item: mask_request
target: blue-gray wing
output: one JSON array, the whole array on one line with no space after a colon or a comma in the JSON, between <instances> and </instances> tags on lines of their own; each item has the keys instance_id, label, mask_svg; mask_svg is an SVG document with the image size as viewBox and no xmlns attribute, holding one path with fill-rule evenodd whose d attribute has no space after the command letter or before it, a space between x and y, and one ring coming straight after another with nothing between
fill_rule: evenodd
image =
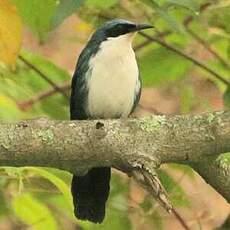
<instances>
[{"instance_id":1,"label":"blue-gray wing","mask_svg":"<svg viewBox=\"0 0 230 230\"><path fill-rule=\"evenodd\" d=\"M84 49L80 55L77 64L75 71L73 75L71 88L70 109L70 117L72 120L79 119L79 120L86 119L88 118L87 111L87 102L88 92L87 81L91 74L91 70L89 64L90 58L94 56L98 49L98 46L91 44L91 47L90 44L89 46L90 42Z\"/></svg>"}]
</instances>

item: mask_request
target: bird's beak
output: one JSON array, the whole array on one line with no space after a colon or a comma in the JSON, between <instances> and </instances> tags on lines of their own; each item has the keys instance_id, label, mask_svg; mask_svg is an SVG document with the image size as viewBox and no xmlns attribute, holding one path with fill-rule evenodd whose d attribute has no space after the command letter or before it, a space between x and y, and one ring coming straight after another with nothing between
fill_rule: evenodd
<instances>
[{"instance_id":1,"label":"bird's beak","mask_svg":"<svg viewBox=\"0 0 230 230\"><path fill-rule=\"evenodd\" d=\"M137 24L136 29L136 31L138 31L146 29L153 28L153 26L148 24Z\"/></svg>"}]
</instances>

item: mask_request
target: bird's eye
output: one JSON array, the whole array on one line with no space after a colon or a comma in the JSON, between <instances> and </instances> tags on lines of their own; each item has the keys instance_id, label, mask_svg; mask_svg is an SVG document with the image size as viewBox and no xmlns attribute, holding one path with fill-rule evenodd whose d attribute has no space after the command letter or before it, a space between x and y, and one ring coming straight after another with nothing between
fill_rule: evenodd
<instances>
[{"instance_id":1,"label":"bird's eye","mask_svg":"<svg viewBox=\"0 0 230 230\"><path fill-rule=\"evenodd\" d=\"M118 27L116 29L117 35L121 35L127 33L128 31L128 27L124 25L120 25L122 24L116 26Z\"/></svg>"},{"instance_id":2,"label":"bird's eye","mask_svg":"<svg viewBox=\"0 0 230 230\"><path fill-rule=\"evenodd\" d=\"M129 33L133 31L134 31L134 29L135 25L129 24L117 24L117 25L108 29L107 29L106 33L108 37L116 37L124 34Z\"/></svg>"}]
</instances>

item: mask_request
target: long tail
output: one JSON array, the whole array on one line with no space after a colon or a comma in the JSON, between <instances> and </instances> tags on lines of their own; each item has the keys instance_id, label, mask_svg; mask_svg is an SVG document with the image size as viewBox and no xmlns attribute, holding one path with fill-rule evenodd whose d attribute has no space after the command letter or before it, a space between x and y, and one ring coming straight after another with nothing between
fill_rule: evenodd
<instances>
[{"instance_id":1,"label":"long tail","mask_svg":"<svg viewBox=\"0 0 230 230\"><path fill-rule=\"evenodd\" d=\"M104 220L105 214L105 204L107 200L109 195L110 183L111 169L107 167L101 168L94 168L89 171L86 175L82 176L73 176L71 189L73 198L75 216L79 219L83 220L87 220L96 223L100 223Z\"/></svg>"}]
</instances>

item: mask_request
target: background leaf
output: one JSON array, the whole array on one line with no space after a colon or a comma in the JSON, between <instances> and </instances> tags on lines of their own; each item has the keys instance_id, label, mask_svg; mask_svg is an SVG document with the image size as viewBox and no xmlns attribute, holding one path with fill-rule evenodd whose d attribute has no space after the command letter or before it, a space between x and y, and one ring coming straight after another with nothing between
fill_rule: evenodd
<instances>
[{"instance_id":1,"label":"background leaf","mask_svg":"<svg viewBox=\"0 0 230 230\"><path fill-rule=\"evenodd\" d=\"M5 12L4 7L5 3L11 1L17 6L25 28L23 32L25 37L20 55L43 73L57 85L63 86L72 81L69 73L73 72L77 58L92 31L110 18L123 18L140 23L145 22L154 25L155 29L144 31L151 36L162 40L172 46L202 62L229 81L229 68L223 64L213 55L193 36L187 32L187 26L229 64L230 54L229 5L228 1L182 0L149 0L139 1L127 0L123 1L113 0L109 1L95 0L30 0L0 0L0 12ZM137 116L143 116L150 113L176 114L183 113L198 113L213 110L222 110L223 103L222 98L224 92L225 105L229 106L229 88L213 76L155 42L150 42L138 34L134 41L134 47L139 47L136 51L141 76L144 84L140 107L138 107ZM76 220L73 214L70 192L71 174L56 169L30 167L22 168L4 167L0 172L0 215L0 229L36 229L37 223L42 225L41 214L48 212L48 222L40 228L46 229L55 228L59 230L90 229L95 229L95 224ZM6 67L5 63L0 62L0 119L4 121L9 120L13 121L43 116L47 116L52 119L69 119L69 100L58 92L37 100L27 107L20 106L42 94L53 90L52 86L48 83L35 71L18 58L14 71ZM107 203L106 219L103 225L96 225L97 229L172 229L171 223L178 221L165 213L156 201L125 176L115 172L112 177L110 197ZM188 223L193 228L197 228L197 222L201 222L202 227L215 229L215 225L223 216L219 216L226 205L218 197L215 201L216 194L206 194L206 184L199 183L199 196L197 192L196 183L199 178L191 168L176 164L165 166L159 173L160 177L176 207L182 218L186 210L186 219L195 220ZM15 33L14 26L4 24L14 18L0 14L0 29L3 25L11 34ZM213 216L212 227L206 218L193 218L208 211ZM229 163L229 157L224 155L217 159L225 165ZM22 208L15 211L13 204L18 198L17 207ZM178 175L183 179L183 183L178 179ZM62 24L71 14L73 16ZM2 45L0 32L0 51ZM70 90L64 92L69 96ZM197 13L201 7L203 12ZM212 202L205 202L210 198ZM215 205L214 209L209 204ZM10 143L2 143L6 146ZM27 197L22 199L23 194ZM188 25L184 23L190 21Z\"/></svg>"},{"instance_id":2,"label":"background leaf","mask_svg":"<svg viewBox=\"0 0 230 230\"><path fill-rule=\"evenodd\" d=\"M8 0L0 0L0 61L4 62L5 64L9 65L13 68L14 68L16 59L18 54L21 47L22 37L22 24L20 16L18 14L16 7Z\"/></svg>"},{"instance_id":3,"label":"background leaf","mask_svg":"<svg viewBox=\"0 0 230 230\"><path fill-rule=\"evenodd\" d=\"M56 186L59 191L63 194L70 207L73 208L72 199L72 198L69 187L64 181L52 173L45 169L36 167L24 167L20 169L23 170L29 170L29 171L34 173L48 180Z\"/></svg>"},{"instance_id":4,"label":"background leaf","mask_svg":"<svg viewBox=\"0 0 230 230\"><path fill-rule=\"evenodd\" d=\"M76 9L80 7L84 1L85 0L60 0L58 4L54 14L52 18L52 22L51 23L53 28L56 27L61 24L64 20L65 19L69 16L76 11Z\"/></svg>"},{"instance_id":5,"label":"background leaf","mask_svg":"<svg viewBox=\"0 0 230 230\"><path fill-rule=\"evenodd\" d=\"M4 110L0 110L0 117L9 120L15 119L16 120L36 116L42 116L46 115L52 117L56 119L68 119L69 115L68 100L58 93L44 100L40 101L33 107L27 111L22 111L18 106L18 102L25 101L29 98L35 96L42 91L52 89L52 87L37 73L22 62L18 60L17 65L17 72L12 72L6 71L2 73L2 76L0 76L0 95L5 94L0 97L0 104L4 105ZM47 75L51 80L57 84L61 84L66 81L70 81L71 78L67 71L64 70L54 64L41 56L32 53L27 51L21 51L21 55L28 61L37 67L40 71Z\"/></svg>"},{"instance_id":6,"label":"background leaf","mask_svg":"<svg viewBox=\"0 0 230 230\"><path fill-rule=\"evenodd\" d=\"M51 28L51 22L54 12L56 8L56 0L30 0L29 4L27 0L13 0L15 3L23 20L25 24L29 26L32 31L36 34L41 41L44 41L47 35Z\"/></svg>"},{"instance_id":7,"label":"background leaf","mask_svg":"<svg viewBox=\"0 0 230 230\"><path fill-rule=\"evenodd\" d=\"M164 83L172 82L179 79L182 79L185 75L191 65L189 62L164 48L160 47L153 50L150 50L141 56L139 60L140 72L142 76L144 86L158 85Z\"/></svg>"},{"instance_id":8,"label":"background leaf","mask_svg":"<svg viewBox=\"0 0 230 230\"><path fill-rule=\"evenodd\" d=\"M98 0L85 0L85 4L90 6L93 7L98 7L103 9L104 8L108 8L114 5L119 1L117 0L108 0L104 1Z\"/></svg>"},{"instance_id":9,"label":"background leaf","mask_svg":"<svg viewBox=\"0 0 230 230\"><path fill-rule=\"evenodd\" d=\"M14 120L18 118L21 114L21 112L17 107L15 102L10 98L4 95L1 95L0 93L0 119L9 120Z\"/></svg>"},{"instance_id":10,"label":"background leaf","mask_svg":"<svg viewBox=\"0 0 230 230\"><path fill-rule=\"evenodd\" d=\"M165 0L166 3L168 3L178 6L184 7L194 12L197 12L199 9L199 3L198 5L197 1L191 0Z\"/></svg>"},{"instance_id":11,"label":"background leaf","mask_svg":"<svg viewBox=\"0 0 230 230\"><path fill-rule=\"evenodd\" d=\"M157 1L151 0L145 0L141 2L143 2L150 7L155 10L155 11L160 17L161 18L169 25L170 29L171 29L178 32L183 32L183 26L177 22L177 20L165 10L163 10L160 6Z\"/></svg>"},{"instance_id":12,"label":"background leaf","mask_svg":"<svg viewBox=\"0 0 230 230\"><path fill-rule=\"evenodd\" d=\"M16 214L22 221L36 230L42 230L47 229L47 226L49 226L49 230L55 230L57 229L57 225L55 220L48 208L37 200L30 194L29 193L25 193L23 194L15 197L12 202L12 205Z\"/></svg>"}]
</instances>

